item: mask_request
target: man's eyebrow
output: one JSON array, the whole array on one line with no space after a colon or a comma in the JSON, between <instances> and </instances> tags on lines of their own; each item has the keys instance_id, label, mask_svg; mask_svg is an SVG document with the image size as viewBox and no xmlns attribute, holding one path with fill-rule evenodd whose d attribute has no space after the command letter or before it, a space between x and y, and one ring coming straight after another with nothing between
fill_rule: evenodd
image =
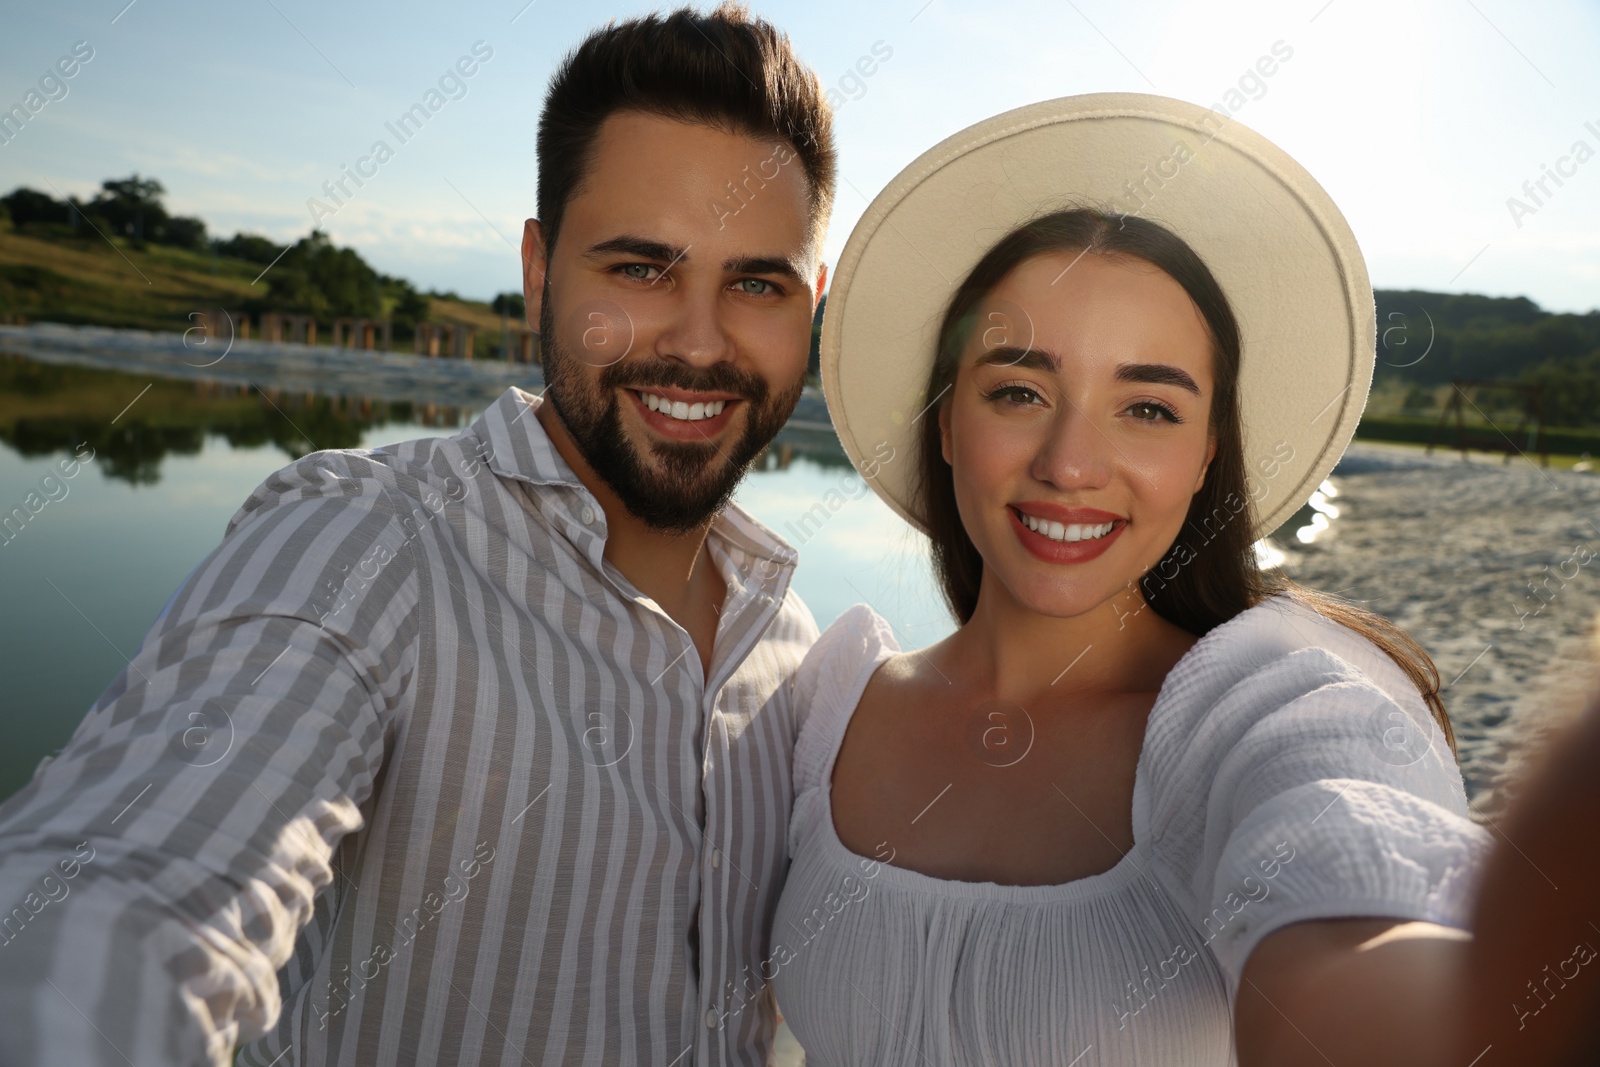
<instances>
[{"instance_id":1,"label":"man's eyebrow","mask_svg":"<svg viewBox=\"0 0 1600 1067\"><path fill-rule=\"evenodd\" d=\"M724 271L731 274L776 275L785 277L798 284L804 284L806 280L799 266L789 258L778 256L737 256L725 260L723 264Z\"/></svg>"},{"instance_id":2,"label":"man's eyebrow","mask_svg":"<svg viewBox=\"0 0 1600 1067\"><path fill-rule=\"evenodd\" d=\"M1012 346L997 346L986 351L977 358L974 366L1011 366L1040 371L1057 372L1060 367L1059 357L1047 350ZM1201 391L1192 376L1180 368L1171 365L1151 363L1119 364L1115 372L1115 380L1123 382L1172 385L1187 390L1199 397Z\"/></svg>"},{"instance_id":3,"label":"man's eyebrow","mask_svg":"<svg viewBox=\"0 0 1600 1067\"><path fill-rule=\"evenodd\" d=\"M687 248L679 249L664 242L630 234L622 234L592 245L582 255L588 259L617 254L635 255L641 258L666 262L675 262L685 257L688 252Z\"/></svg>"},{"instance_id":4,"label":"man's eyebrow","mask_svg":"<svg viewBox=\"0 0 1600 1067\"><path fill-rule=\"evenodd\" d=\"M1172 385L1188 390L1196 396L1201 394L1200 388L1191 376L1180 368L1164 364L1139 363L1118 365L1115 375L1117 381Z\"/></svg>"}]
</instances>

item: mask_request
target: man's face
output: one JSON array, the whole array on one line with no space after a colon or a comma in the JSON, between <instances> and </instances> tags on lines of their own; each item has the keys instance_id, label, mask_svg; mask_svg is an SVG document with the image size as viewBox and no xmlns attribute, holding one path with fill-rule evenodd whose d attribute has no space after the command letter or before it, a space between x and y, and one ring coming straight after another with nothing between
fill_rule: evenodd
<instances>
[{"instance_id":1,"label":"man's face","mask_svg":"<svg viewBox=\"0 0 1600 1067\"><path fill-rule=\"evenodd\" d=\"M545 248L533 223L524 239L525 284L530 314L538 316L548 397L585 459L633 515L659 530L684 531L700 526L725 505L745 470L792 414L804 380L814 307L824 279L816 261L804 170L788 144L635 112L621 112L602 124L584 181L566 206L554 250Z\"/></svg>"}]
</instances>

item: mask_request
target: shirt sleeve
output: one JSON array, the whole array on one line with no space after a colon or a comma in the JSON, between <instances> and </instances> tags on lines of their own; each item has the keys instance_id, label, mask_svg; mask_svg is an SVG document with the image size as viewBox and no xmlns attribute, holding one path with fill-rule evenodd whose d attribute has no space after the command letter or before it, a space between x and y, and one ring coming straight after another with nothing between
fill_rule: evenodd
<instances>
[{"instance_id":1,"label":"shirt sleeve","mask_svg":"<svg viewBox=\"0 0 1600 1067\"><path fill-rule=\"evenodd\" d=\"M1231 1004L1248 954L1268 933L1302 920L1365 916L1427 921L1462 928L1468 926L1476 883L1491 839L1470 819L1460 773L1442 732L1417 692L1382 688L1360 670L1322 647L1302 647L1257 664L1219 694L1197 687L1188 706L1164 725L1159 762L1166 765L1150 811L1158 859L1194 926L1196 938L1212 951L1224 972Z\"/></svg>"},{"instance_id":2,"label":"shirt sleeve","mask_svg":"<svg viewBox=\"0 0 1600 1067\"><path fill-rule=\"evenodd\" d=\"M0 1064L228 1064L235 1044L262 1034L281 1010L277 978L316 899L336 878L333 853L342 837L358 829L415 670L419 585L414 521L360 454L318 453L273 475L245 502L220 545L185 582L126 668L93 706L64 749L0 810L0 935Z\"/></svg>"}]
</instances>

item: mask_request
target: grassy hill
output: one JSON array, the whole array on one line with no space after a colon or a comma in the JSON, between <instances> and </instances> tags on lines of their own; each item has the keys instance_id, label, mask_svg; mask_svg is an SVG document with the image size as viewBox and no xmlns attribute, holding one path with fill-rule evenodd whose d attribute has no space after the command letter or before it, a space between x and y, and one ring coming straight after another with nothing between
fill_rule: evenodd
<instances>
[{"instance_id":1,"label":"grassy hill","mask_svg":"<svg viewBox=\"0 0 1600 1067\"><path fill-rule=\"evenodd\" d=\"M0 315L6 318L164 330L183 330L194 324L188 314L206 307L235 307L263 292L264 283L253 290L250 284L262 268L252 263L165 246L150 244L140 251L124 240L114 245L86 228L87 237L38 237L19 234L0 223Z\"/></svg>"},{"instance_id":2,"label":"grassy hill","mask_svg":"<svg viewBox=\"0 0 1600 1067\"><path fill-rule=\"evenodd\" d=\"M191 313L208 308L246 309L261 304L267 296L267 280L255 281L263 269L259 263L159 244L139 246L122 238L105 238L85 226L77 235L51 232L47 237L21 233L0 220L0 322L45 321L180 332L194 325ZM475 358L488 358L501 337L501 317L484 302L429 296L429 319L436 322L470 325L477 329ZM322 322L318 338L325 344L330 323ZM397 341L396 348L405 349L409 343Z\"/></svg>"}]
</instances>

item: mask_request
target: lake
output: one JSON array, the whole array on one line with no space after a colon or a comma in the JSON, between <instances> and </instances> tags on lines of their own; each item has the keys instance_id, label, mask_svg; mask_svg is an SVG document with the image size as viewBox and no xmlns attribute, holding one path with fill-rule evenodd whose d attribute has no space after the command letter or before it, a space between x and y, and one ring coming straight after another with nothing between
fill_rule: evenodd
<instances>
[{"instance_id":1,"label":"lake","mask_svg":"<svg viewBox=\"0 0 1600 1067\"><path fill-rule=\"evenodd\" d=\"M8 511L36 491L46 503L9 541L0 536L0 701L9 736L0 751L0 799L28 781L42 756L60 750L94 701L134 654L150 625L189 573L219 542L229 519L261 480L310 448L370 447L418 437L454 434L478 415L480 407L339 398L228 383L172 379L0 355L0 507ZM738 490L737 501L801 551L795 586L823 628L851 604L867 600L896 628L903 646L918 647L939 639L954 627L938 596L920 539L864 486L830 433L789 428ZM96 455L71 477L40 485L85 441ZM820 524L804 514L824 499L839 505Z\"/></svg>"},{"instance_id":2,"label":"lake","mask_svg":"<svg viewBox=\"0 0 1600 1067\"><path fill-rule=\"evenodd\" d=\"M0 707L10 732L0 752L0 799L27 783L42 756L59 751L95 700L134 654L149 627L192 569L216 546L236 509L267 475L309 451L365 447L459 432L516 376L515 369L354 353L305 346L247 346L214 369L160 335L41 326L28 335L50 341L27 356L0 352L0 508L7 515L33 492L44 503L19 531L0 535ZM934 583L924 541L875 496L851 467L830 428L820 394L810 390L792 420L738 489L737 502L799 549L802 559L793 584L823 629L851 604L866 601L893 626L902 648L923 647L954 628ZM1337 508L1323 503L1308 505L1284 528L1306 542L1324 530ZM349 394L364 374L379 398ZM413 396L476 397L476 403L395 398ZM24 332L11 328L0 339L20 344ZM1281 553L1263 543L1263 560L1282 560ZM318 392L318 382L331 382L343 395Z\"/></svg>"}]
</instances>

